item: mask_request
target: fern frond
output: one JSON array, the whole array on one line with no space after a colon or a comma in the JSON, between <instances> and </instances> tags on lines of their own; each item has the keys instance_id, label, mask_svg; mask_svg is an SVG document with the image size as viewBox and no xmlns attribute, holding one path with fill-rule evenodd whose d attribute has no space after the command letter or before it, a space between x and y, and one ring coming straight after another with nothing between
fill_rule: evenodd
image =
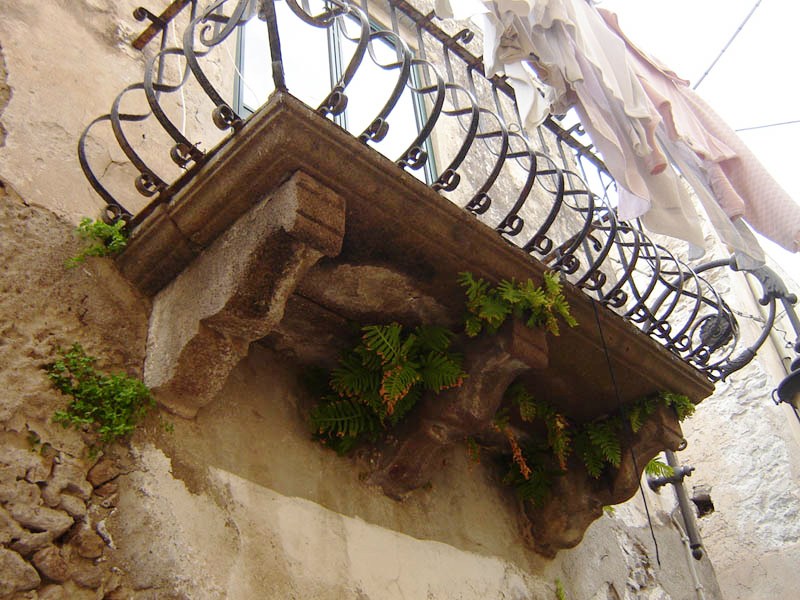
<instances>
[{"instance_id":1,"label":"fern frond","mask_svg":"<svg viewBox=\"0 0 800 600\"><path fill-rule=\"evenodd\" d=\"M486 322L487 328L491 331L495 331L500 328L507 318L511 313L511 307L499 297L492 295L486 295L480 299L477 309L477 316L481 319Z\"/></svg>"},{"instance_id":2,"label":"fern frond","mask_svg":"<svg viewBox=\"0 0 800 600\"><path fill-rule=\"evenodd\" d=\"M411 361L407 361L393 366L384 372L380 389L380 394L387 406L387 414L392 415L396 403L408 394L414 384L421 380L421 375L419 371L419 365Z\"/></svg>"},{"instance_id":3,"label":"fern frond","mask_svg":"<svg viewBox=\"0 0 800 600\"><path fill-rule=\"evenodd\" d=\"M660 397L665 404L674 408L677 414L679 421L682 421L693 414L695 411L696 407L687 396L668 392L661 392Z\"/></svg>"},{"instance_id":4,"label":"fern frond","mask_svg":"<svg viewBox=\"0 0 800 600\"><path fill-rule=\"evenodd\" d=\"M541 506L550 494L554 483L554 474L539 466L537 466L531 472L529 477L526 480L519 475L512 483L514 485L517 496L523 501L531 503L535 507Z\"/></svg>"},{"instance_id":5,"label":"fern frond","mask_svg":"<svg viewBox=\"0 0 800 600\"><path fill-rule=\"evenodd\" d=\"M547 422L548 438L548 442L552 449L558 462L559 466L562 470L566 470L566 466L567 460L571 452L571 438L567 419L562 415L556 414L554 418Z\"/></svg>"},{"instance_id":6,"label":"fern frond","mask_svg":"<svg viewBox=\"0 0 800 600\"><path fill-rule=\"evenodd\" d=\"M352 399L345 398L321 403L312 408L310 415L311 424L317 436L332 438L354 438L375 433L380 429L380 423L372 411L366 406Z\"/></svg>"},{"instance_id":7,"label":"fern frond","mask_svg":"<svg viewBox=\"0 0 800 600\"><path fill-rule=\"evenodd\" d=\"M520 304L524 299L524 295L518 287L516 282L513 278L511 281L505 280L501 281L497 288L497 293L501 299L513 305Z\"/></svg>"},{"instance_id":8,"label":"fern frond","mask_svg":"<svg viewBox=\"0 0 800 600\"><path fill-rule=\"evenodd\" d=\"M585 466L589 475L596 479L599 478L602 473L606 463L601 451L591 441L586 430L583 428L575 438L575 449L577 454L581 459Z\"/></svg>"},{"instance_id":9,"label":"fern frond","mask_svg":"<svg viewBox=\"0 0 800 600\"><path fill-rule=\"evenodd\" d=\"M402 326L395 322L388 325L375 325L365 326L362 330L364 333L362 337L365 346L379 355L384 365L397 363L402 357L401 352L402 347L401 342Z\"/></svg>"},{"instance_id":10,"label":"fern frond","mask_svg":"<svg viewBox=\"0 0 800 600\"><path fill-rule=\"evenodd\" d=\"M466 376L462 369L461 360L460 356L452 354L442 354L434 352L430 352L427 356L420 358L420 368L421 380L425 387L430 390L436 392L446 389L460 386Z\"/></svg>"},{"instance_id":11,"label":"fern frond","mask_svg":"<svg viewBox=\"0 0 800 600\"><path fill-rule=\"evenodd\" d=\"M603 459L614 467L619 467L621 460L621 446L615 419L605 419L607 420L586 424L586 430L589 438L593 446L600 450Z\"/></svg>"},{"instance_id":12,"label":"fern frond","mask_svg":"<svg viewBox=\"0 0 800 600\"><path fill-rule=\"evenodd\" d=\"M476 279L471 272L464 272L459 273L458 282L461 286L465 288L465 292L469 302L474 303L481 297L485 295L490 286L488 283L481 278Z\"/></svg>"},{"instance_id":13,"label":"fern frond","mask_svg":"<svg viewBox=\"0 0 800 600\"><path fill-rule=\"evenodd\" d=\"M450 348L454 334L451 330L440 326L423 325L415 328L414 333L417 341L416 343L417 347L421 353L433 352L444 353Z\"/></svg>"},{"instance_id":14,"label":"fern frond","mask_svg":"<svg viewBox=\"0 0 800 600\"><path fill-rule=\"evenodd\" d=\"M510 400L512 404L517 405L521 419L526 422L531 422L537 417L537 404L534 397L528 392L522 384L518 383L508 388L506 395Z\"/></svg>"},{"instance_id":15,"label":"fern frond","mask_svg":"<svg viewBox=\"0 0 800 600\"><path fill-rule=\"evenodd\" d=\"M627 418L632 431L636 434L641 429L644 420L643 407L637 404L628 409L625 414Z\"/></svg>"},{"instance_id":16,"label":"fern frond","mask_svg":"<svg viewBox=\"0 0 800 600\"><path fill-rule=\"evenodd\" d=\"M483 328L483 323L477 316L473 315L469 315L466 319L465 324L465 332L468 337L475 337L480 334Z\"/></svg>"},{"instance_id":17,"label":"fern frond","mask_svg":"<svg viewBox=\"0 0 800 600\"><path fill-rule=\"evenodd\" d=\"M363 356L357 352L352 352L342 357L338 366L331 371L330 380L330 387L342 397L359 397L377 391L380 386L381 376L380 371L364 365Z\"/></svg>"},{"instance_id":18,"label":"fern frond","mask_svg":"<svg viewBox=\"0 0 800 600\"><path fill-rule=\"evenodd\" d=\"M543 274L543 286L549 296L554 297L562 293L561 274L556 271L550 271Z\"/></svg>"},{"instance_id":19,"label":"fern frond","mask_svg":"<svg viewBox=\"0 0 800 600\"><path fill-rule=\"evenodd\" d=\"M674 475L674 469L669 465L661 461L657 458L652 458L646 465L644 470L647 475L654 477L670 477Z\"/></svg>"},{"instance_id":20,"label":"fern frond","mask_svg":"<svg viewBox=\"0 0 800 600\"><path fill-rule=\"evenodd\" d=\"M385 414L391 426L395 426L414 408L421 398L423 390L421 385L415 385L410 388L408 392L394 404L391 413ZM386 404L383 409L386 410Z\"/></svg>"}]
</instances>

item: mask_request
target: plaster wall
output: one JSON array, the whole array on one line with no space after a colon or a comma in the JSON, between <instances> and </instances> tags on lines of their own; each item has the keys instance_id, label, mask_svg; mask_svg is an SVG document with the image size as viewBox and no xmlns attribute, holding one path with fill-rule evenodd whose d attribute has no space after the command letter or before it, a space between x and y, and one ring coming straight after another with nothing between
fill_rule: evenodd
<instances>
[{"instance_id":1,"label":"plaster wall","mask_svg":"<svg viewBox=\"0 0 800 600\"><path fill-rule=\"evenodd\" d=\"M99 368L141 375L150 305L122 280L109 260L93 260L76 270L63 270L63 261L78 250L69 225L103 207L80 174L74 147L85 125L108 109L116 93L141 76L145 58L128 45L142 27L129 16L138 3L89 0L44 3L28 0L0 5L0 45L4 66L0 71L0 119L6 135L0 153L3 210L0 214L0 383L0 421L4 450L0 462L5 474L2 491L25 489L27 506L56 511L67 530L38 538L39 547L13 548L26 525L2 521L2 582L23 571L27 578L0 592L11 598L115 598L552 598L556 578L561 580L570 598L691 598L695 592L681 538L668 517L671 499L647 493L662 562L659 567L639 498L592 525L582 545L547 562L526 549L519 534L516 502L487 469L470 464L465 452L453 451L429 487L400 504L364 484L359 476L371 466L369 453L343 460L310 440L304 415L311 400L299 384L297 367L270 349L255 344L216 400L191 421L167 415L176 431L166 434L154 414L128 446L113 448L105 458L115 471L110 481L97 479L82 433L52 425L51 414L66 403L45 380L40 367L56 358L56 349L78 341L99 360ZM93 141L94 156L106 154L108 179L130 187L133 170L103 137ZM707 559L696 564L708 598L719 597L712 568ZM33 488L59 488L64 464L72 465L70 484L49 495L37 495ZM36 555L43 550L63 569L57 572ZM3 510L23 501L3 495ZM205 130L207 122L196 116L196 128ZM163 157L167 146L153 143ZM96 545L87 552L86 538Z\"/></svg>"},{"instance_id":2,"label":"plaster wall","mask_svg":"<svg viewBox=\"0 0 800 600\"><path fill-rule=\"evenodd\" d=\"M701 536L720 576L720 584L726 598L747 600L774 597L792 597L800 587L800 576L794 566L800 558L800 520L798 516L800 493L800 458L797 433L797 417L788 406L775 406L769 395L785 375L783 356L791 356L791 349L782 343L778 352L768 339L757 359L726 381L718 383L715 394L704 401L693 418L683 428L690 445L680 457L697 468L688 487L699 484L710 485L715 512L699 520ZM731 296L739 299L738 308L743 316L738 319L745 334L754 340L760 324L752 320L763 318L742 275L732 274L720 284L730 286ZM785 322L778 325L780 342L793 341L792 329Z\"/></svg>"},{"instance_id":3,"label":"plaster wall","mask_svg":"<svg viewBox=\"0 0 800 600\"><path fill-rule=\"evenodd\" d=\"M370 468L370 453L343 459L310 439L305 414L312 399L300 384L301 374L291 361L258 343L234 371L217 399L190 421L170 415L152 415L127 446L111 447L99 462L87 456L85 435L51 424L51 411L64 407L65 399L50 388L40 368L56 356L56 347L78 342L99 359L98 368L141 375L149 303L132 290L106 259L93 259L80 269L63 270L63 261L77 249L69 224L42 209L30 207L6 185L2 201L2 258L0 320L3 324L2 399L3 473L17 473L14 485L0 480L1 507L11 515L19 515L20 490L31 492L25 505L58 519L66 531L35 539L39 547L19 546L21 533L7 520L0 529L3 558L19 556L0 578L17 586L8 598L89 598L99 594L111 598L553 598L556 578L561 580L570 598L689 598L694 592L685 551L657 496L648 495L662 564L657 564L640 502L635 500L592 525L582 545L548 562L526 549L519 533L516 501L487 468L469 462L464 448L451 452L428 487L397 503L363 482L361 475ZM697 563L709 598L719 598L710 562ZM175 425L171 434L159 425L159 417ZM27 579L12 577L26 564ZM86 550L86 537L94 542L93 551ZM41 557L51 557L61 571Z\"/></svg>"}]
</instances>

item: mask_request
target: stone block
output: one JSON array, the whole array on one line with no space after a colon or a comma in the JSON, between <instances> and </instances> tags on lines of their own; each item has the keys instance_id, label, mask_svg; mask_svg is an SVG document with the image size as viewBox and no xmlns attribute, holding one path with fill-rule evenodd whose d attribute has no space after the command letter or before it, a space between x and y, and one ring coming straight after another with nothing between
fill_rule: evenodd
<instances>
[{"instance_id":1,"label":"stone block","mask_svg":"<svg viewBox=\"0 0 800 600\"><path fill-rule=\"evenodd\" d=\"M10 550L4 548L0 548L0 597L5 597L18 592L22 592L34 589L40 585L41 579L37 571L18 554Z\"/></svg>"},{"instance_id":2,"label":"stone block","mask_svg":"<svg viewBox=\"0 0 800 600\"><path fill-rule=\"evenodd\" d=\"M21 525L35 532L46 532L51 534L56 538L63 534L72 526L74 522L73 518L64 512L56 510L43 506L38 506L26 504L14 504L9 506L9 510L12 517Z\"/></svg>"},{"instance_id":3,"label":"stone block","mask_svg":"<svg viewBox=\"0 0 800 600\"><path fill-rule=\"evenodd\" d=\"M0 505L0 544L7 545L13 540L19 539L23 535L24 531L5 509Z\"/></svg>"},{"instance_id":4,"label":"stone block","mask_svg":"<svg viewBox=\"0 0 800 600\"><path fill-rule=\"evenodd\" d=\"M92 559L98 558L102 556L105 545L101 537L96 533L88 525L83 524L72 538L70 543L81 557Z\"/></svg>"},{"instance_id":5,"label":"stone block","mask_svg":"<svg viewBox=\"0 0 800 600\"><path fill-rule=\"evenodd\" d=\"M32 562L40 574L47 579L59 583L63 583L69 579L70 569L59 548L51 545L38 551L33 555Z\"/></svg>"},{"instance_id":6,"label":"stone block","mask_svg":"<svg viewBox=\"0 0 800 600\"><path fill-rule=\"evenodd\" d=\"M42 490L42 496L46 504L51 507L57 507L60 503L60 493L66 492L74 495L84 500L91 498L92 486L86 479L86 474L89 467L82 462L63 455L53 467L52 475Z\"/></svg>"},{"instance_id":7,"label":"stone block","mask_svg":"<svg viewBox=\"0 0 800 600\"><path fill-rule=\"evenodd\" d=\"M241 216L154 298L148 338L144 382L153 389L159 402L180 416L193 417L198 409L212 400L233 368L246 353L250 343L267 335L282 319L287 300L306 271L324 255L332 255L340 251L344 232L344 202L342 198L302 173L296 173L292 178Z\"/></svg>"},{"instance_id":8,"label":"stone block","mask_svg":"<svg viewBox=\"0 0 800 600\"><path fill-rule=\"evenodd\" d=\"M18 553L24 557L28 557L37 551L52 543L55 538L54 532L42 532L32 533L25 531L21 537L11 545L11 549Z\"/></svg>"},{"instance_id":9,"label":"stone block","mask_svg":"<svg viewBox=\"0 0 800 600\"><path fill-rule=\"evenodd\" d=\"M76 519L82 520L86 515L87 511L85 502L78 497L67 494L63 494L60 498L59 509L64 511Z\"/></svg>"},{"instance_id":10,"label":"stone block","mask_svg":"<svg viewBox=\"0 0 800 600\"><path fill-rule=\"evenodd\" d=\"M86 478L89 483L95 488L113 479L119 475L120 471L110 459L103 458L94 465L89 471Z\"/></svg>"}]
</instances>

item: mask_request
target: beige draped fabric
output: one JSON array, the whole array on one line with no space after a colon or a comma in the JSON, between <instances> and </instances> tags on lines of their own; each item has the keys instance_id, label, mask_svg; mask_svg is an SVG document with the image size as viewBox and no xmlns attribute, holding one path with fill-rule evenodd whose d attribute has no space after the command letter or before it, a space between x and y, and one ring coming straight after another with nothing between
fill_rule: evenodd
<instances>
[{"instance_id":1,"label":"beige draped fabric","mask_svg":"<svg viewBox=\"0 0 800 600\"><path fill-rule=\"evenodd\" d=\"M437 0L437 9L458 18L470 17L483 29L487 72L510 71L518 96L539 101L535 109L526 101L528 127L544 118L542 106L551 103L561 113L566 105L573 105L620 188L618 212L624 220L641 217L647 228L703 246L703 239L694 205L672 167L678 167L695 191L724 243L758 261L764 256L751 233L737 220L742 218L766 236L792 251L800 250L800 206L786 194L726 124L677 75L642 52L624 36L613 13L599 10L583 0ZM522 63L531 63L550 90L524 80Z\"/></svg>"}]
</instances>

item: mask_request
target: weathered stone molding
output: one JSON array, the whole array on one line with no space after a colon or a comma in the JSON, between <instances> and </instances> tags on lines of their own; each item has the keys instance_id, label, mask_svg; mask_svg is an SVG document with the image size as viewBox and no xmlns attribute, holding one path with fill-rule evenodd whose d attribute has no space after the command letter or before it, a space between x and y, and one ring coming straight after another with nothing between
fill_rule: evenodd
<instances>
[{"instance_id":1,"label":"weathered stone molding","mask_svg":"<svg viewBox=\"0 0 800 600\"><path fill-rule=\"evenodd\" d=\"M300 279L323 255L333 256L339 252L344 232L344 202L342 198L301 173L297 174L243 215L154 297L149 329L145 367L145 383L153 389L158 400L170 410L184 417L192 417L217 394L232 369L247 352L250 343L264 337L281 321L286 303Z\"/></svg>"}]
</instances>

